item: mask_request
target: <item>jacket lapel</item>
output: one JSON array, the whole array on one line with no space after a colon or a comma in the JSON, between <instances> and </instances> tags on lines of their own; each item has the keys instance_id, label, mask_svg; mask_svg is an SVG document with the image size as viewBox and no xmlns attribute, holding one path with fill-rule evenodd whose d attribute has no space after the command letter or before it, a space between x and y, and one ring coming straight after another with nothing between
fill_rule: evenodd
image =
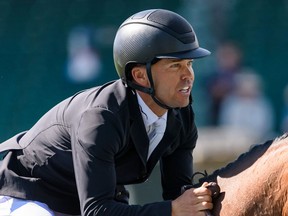
<instances>
[{"instance_id":1,"label":"jacket lapel","mask_svg":"<svg viewBox=\"0 0 288 216\"><path fill-rule=\"evenodd\" d=\"M147 157L148 153L149 141L145 128L143 120L140 111L139 106L136 95L133 91L130 91L129 96L129 100L130 120L130 136L138 154L144 166L146 167Z\"/></svg>"},{"instance_id":2,"label":"jacket lapel","mask_svg":"<svg viewBox=\"0 0 288 216\"><path fill-rule=\"evenodd\" d=\"M179 118L178 111L177 109L173 109L168 111L167 126L164 135L162 139L158 145L152 153L148 161L147 168L148 170L153 169L155 165L156 165L160 158L167 149L175 142L179 135L180 130L182 125L180 120Z\"/></svg>"},{"instance_id":3,"label":"jacket lapel","mask_svg":"<svg viewBox=\"0 0 288 216\"><path fill-rule=\"evenodd\" d=\"M147 135L142 117L140 111L139 106L136 95L137 94L130 90L128 90L129 105L130 115L130 136L138 154L145 168L147 163L147 170L151 171L157 163L163 154L177 139L182 126L181 120L179 117L178 109L173 109L168 111L167 126L164 135L162 139L158 145L152 153L147 162L149 143L149 139Z\"/></svg>"}]
</instances>

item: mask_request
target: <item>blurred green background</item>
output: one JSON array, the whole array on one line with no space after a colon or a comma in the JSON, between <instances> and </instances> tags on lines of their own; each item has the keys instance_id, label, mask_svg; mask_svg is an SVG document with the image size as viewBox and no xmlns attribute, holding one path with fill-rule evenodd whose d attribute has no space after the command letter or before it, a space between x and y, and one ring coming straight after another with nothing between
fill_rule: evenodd
<instances>
[{"instance_id":1,"label":"blurred green background","mask_svg":"<svg viewBox=\"0 0 288 216\"><path fill-rule=\"evenodd\" d=\"M240 0L150 0L143 1L127 0L111 0L105 1L87 0L0 0L0 98L1 102L0 111L0 140L2 141L19 132L28 129L49 109L63 99L82 89L101 84L109 80L118 78L114 68L112 50L113 40L118 27L127 17L141 10L153 8L162 8L172 10L184 16L192 25L196 33L201 46L210 50L212 55L195 63L196 82L193 91L195 102L195 109L199 128L210 124L207 113L207 100L203 94L203 86L197 80L203 79L215 65L215 57L214 52L218 44L222 41L231 40L236 41L242 48L245 65L253 67L258 74L263 78L265 85L264 91L272 103L276 118L274 129L276 133L280 132L281 113L283 106L283 91L288 82L287 62L288 34L288 0L264 0L260 1ZM89 81L83 82L71 81L67 76L67 66L72 57L69 48L69 37L78 29L89 32L89 42L92 49L97 52L100 67L97 71L97 75ZM151 195L151 190L145 190L141 200ZM153 195L154 199L159 195ZM149 191L150 195L145 195Z\"/></svg>"}]
</instances>

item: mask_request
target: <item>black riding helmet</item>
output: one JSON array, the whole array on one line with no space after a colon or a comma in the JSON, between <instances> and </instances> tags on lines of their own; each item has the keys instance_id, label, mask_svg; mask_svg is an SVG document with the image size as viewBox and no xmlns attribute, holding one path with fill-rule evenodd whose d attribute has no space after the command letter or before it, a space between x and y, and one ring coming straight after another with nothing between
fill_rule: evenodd
<instances>
[{"instance_id":1,"label":"black riding helmet","mask_svg":"<svg viewBox=\"0 0 288 216\"><path fill-rule=\"evenodd\" d=\"M160 9L154 9L152 10L147 10L136 13L122 23L117 32L115 37L113 51L115 67L120 78L130 87L151 95L154 101L159 105L167 109L171 108L158 100L155 96L154 87L151 72L151 65L155 59L167 58L184 59L193 59L205 57L211 53L207 50L199 47L198 41L192 26L181 16L171 11ZM131 71L132 65L141 64L146 65L147 72L151 87L149 88L138 85L132 81Z\"/></svg>"}]
</instances>

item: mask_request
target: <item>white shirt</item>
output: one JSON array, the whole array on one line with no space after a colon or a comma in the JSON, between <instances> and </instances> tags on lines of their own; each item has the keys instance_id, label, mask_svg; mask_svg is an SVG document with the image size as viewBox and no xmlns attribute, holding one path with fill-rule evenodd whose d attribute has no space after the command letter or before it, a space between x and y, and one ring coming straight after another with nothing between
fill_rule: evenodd
<instances>
[{"instance_id":1,"label":"white shirt","mask_svg":"<svg viewBox=\"0 0 288 216\"><path fill-rule=\"evenodd\" d=\"M147 134L149 134L153 129L153 124L160 119L163 121L159 121L163 124L162 127L164 127L164 131L166 129L167 121L167 112L165 112L165 114L160 117L157 116L145 103L138 93L137 92L137 97L141 112L141 113L146 130ZM160 141L163 137L164 133L162 133L161 135L160 133L160 138L158 143L156 145L149 145L148 158L147 156L147 160L151 154L155 148L156 148ZM151 142L149 143L151 144Z\"/></svg>"}]
</instances>

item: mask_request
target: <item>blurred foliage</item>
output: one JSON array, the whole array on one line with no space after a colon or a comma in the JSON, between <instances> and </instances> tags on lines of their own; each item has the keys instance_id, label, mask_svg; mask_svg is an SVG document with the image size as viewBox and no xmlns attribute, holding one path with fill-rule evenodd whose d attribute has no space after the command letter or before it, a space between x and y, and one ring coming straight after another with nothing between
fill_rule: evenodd
<instances>
[{"instance_id":1,"label":"blurred foliage","mask_svg":"<svg viewBox=\"0 0 288 216\"><path fill-rule=\"evenodd\" d=\"M61 100L82 89L97 85L109 80L117 78L114 66L112 52L113 39L119 25L129 16L141 10L152 8L164 8L172 10L176 8L180 4L178 0L157 0L145 1L123 0L96 1L94 0L63 0L59 1L55 0L48 1L44 0L27 0L23 1L13 0L0 0L0 97L1 101L0 114L0 140L5 139L14 134L22 130L27 130L50 108ZM94 82L83 84L77 84L69 83L64 74L67 61L67 38L70 31L74 28L83 25L95 29L95 35L94 42L101 57L103 65L100 78Z\"/></svg>"}]
</instances>

